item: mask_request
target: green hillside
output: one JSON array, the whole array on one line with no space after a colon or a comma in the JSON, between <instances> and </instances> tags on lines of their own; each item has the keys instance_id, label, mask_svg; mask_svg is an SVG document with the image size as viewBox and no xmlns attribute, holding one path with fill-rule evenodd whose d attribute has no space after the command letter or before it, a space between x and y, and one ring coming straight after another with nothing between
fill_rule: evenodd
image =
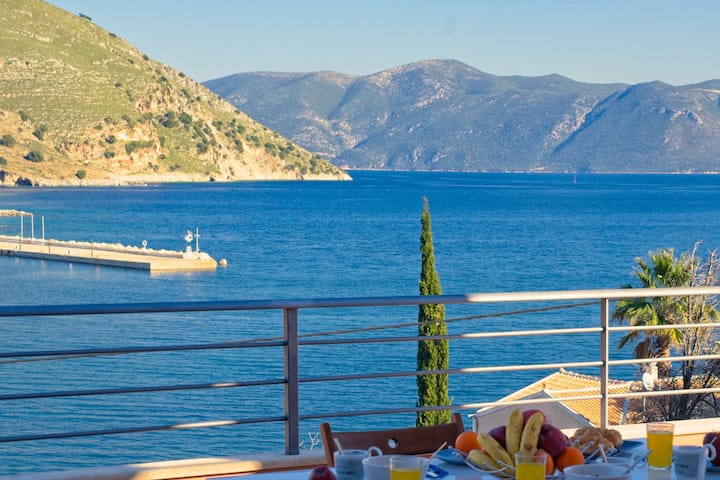
<instances>
[{"instance_id":1,"label":"green hillside","mask_svg":"<svg viewBox=\"0 0 720 480\"><path fill-rule=\"evenodd\" d=\"M59 184L104 184L169 181L230 181L246 179L349 179L344 172L253 120L199 83L170 67L152 60L114 33L103 30L82 14L70 13L38 0L0 0L0 184L54 185Z\"/></svg>"}]
</instances>

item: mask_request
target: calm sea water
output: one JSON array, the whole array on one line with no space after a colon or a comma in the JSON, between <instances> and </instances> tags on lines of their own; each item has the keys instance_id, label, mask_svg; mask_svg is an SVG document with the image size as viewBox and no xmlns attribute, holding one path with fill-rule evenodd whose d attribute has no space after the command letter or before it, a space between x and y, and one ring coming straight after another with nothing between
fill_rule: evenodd
<instances>
[{"instance_id":1,"label":"calm sea water","mask_svg":"<svg viewBox=\"0 0 720 480\"><path fill-rule=\"evenodd\" d=\"M430 201L437 267L445 293L615 288L632 281L634 259L658 248L690 249L700 239L708 249L720 246L720 177L672 175L546 175L441 173L353 172L354 182L265 182L165 185L125 188L0 189L0 207L34 212L36 237L40 235L40 216L44 216L46 238L107 242L182 250L185 230L200 228L200 248L230 265L213 273L156 275L130 270L0 257L0 305L411 295L418 294L420 218L423 196ZM0 437L54 431L96 430L134 423L160 424L281 414L282 389L262 387L249 394L238 389L21 402L0 402ZM240 380L282 374L273 352L203 352L191 354L144 354L128 358L100 357L38 362L0 362L0 394L119 386L184 384ZM274 313L266 315L192 314L2 320L2 349L6 351L153 344L180 344L281 334L281 319ZM192 457L232 455L249 451L282 450L281 424L163 433L151 433L0 445L0 474ZM556 338L522 342L490 341L451 346L452 366L492 366L499 358L522 362L559 361L557 345L562 341L563 358L590 360L593 344ZM302 409L312 413L414 404L414 381L392 385L302 386ZM309 350L302 374L379 372L389 367L414 370L415 353L409 345L390 348L356 347L350 352ZM451 377L451 394L456 404L493 400L505 395L549 372ZM352 312L313 312L301 314L301 333L416 320L416 308L382 315ZM525 328L543 325L594 325L597 309L579 310L486 320L484 325L501 324ZM448 307L449 318L492 311L475 308ZM0 232L18 234L19 219L0 219ZM318 425L316 420L301 426L308 444ZM343 421L371 425L372 417ZM618 371L614 376L633 378L633 371Z\"/></svg>"}]
</instances>

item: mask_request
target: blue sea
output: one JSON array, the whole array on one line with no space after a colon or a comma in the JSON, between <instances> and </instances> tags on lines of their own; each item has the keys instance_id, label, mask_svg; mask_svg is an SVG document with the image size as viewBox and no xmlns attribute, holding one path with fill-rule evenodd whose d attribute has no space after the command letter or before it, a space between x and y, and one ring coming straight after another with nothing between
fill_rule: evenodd
<instances>
[{"instance_id":1,"label":"blue sea","mask_svg":"<svg viewBox=\"0 0 720 480\"><path fill-rule=\"evenodd\" d=\"M420 219L424 197L429 200L437 270L445 294L490 292L614 288L633 282L634 259L662 247L686 251L702 240L701 254L720 245L720 177L697 175L591 175L382 172L353 171L353 182L254 182L152 185L131 187L0 189L0 208L34 212L35 235L40 237L42 217L46 239L91 241L183 250L185 231L200 229L199 248L229 265L214 272L151 275L147 272L0 256L1 305L197 301L411 295L418 294ZM251 393L238 389L66 399L0 402L0 437L53 431L97 430L130 424L161 424L274 415L282 412L282 388L262 387ZM35 362L0 361L0 394L141 385L165 385L244 380L283 373L274 353L207 351L190 354L142 354L123 359L111 356ZM281 316L274 312L260 315L214 314L132 315L111 318L2 318L2 351L13 351L157 344L178 344L281 335ZM0 474L282 450L282 424L256 426L0 444ZM451 367L494 365L498 358L525 361L593 360L594 344L547 338L524 344L498 340L451 345ZM414 381L398 386L302 386L300 407L308 413L414 405ZM382 371L390 364L413 371L416 352L401 347L384 350L369 346L341 355L312 352L301 373L309 375ZM550 372L451 377L450 393L456 404L496 400ZM301 312L301 333L416 320L416 309L379 316L349 312ZM597 325L597 307L583 310L545 313L523 321L521 327ZM448 307L448 317L490 312L489 307ZM18 218L0 218L0 234L19 234ZM308 448L317 432L317 422L304 422L301 432ZM512 317L486 320L486 324L512 325L517 319ZM372 419L343 420L359 427L372 423ZM635 372L624 370L610 376L632 378Z\"/></svg>"}]
</instances>

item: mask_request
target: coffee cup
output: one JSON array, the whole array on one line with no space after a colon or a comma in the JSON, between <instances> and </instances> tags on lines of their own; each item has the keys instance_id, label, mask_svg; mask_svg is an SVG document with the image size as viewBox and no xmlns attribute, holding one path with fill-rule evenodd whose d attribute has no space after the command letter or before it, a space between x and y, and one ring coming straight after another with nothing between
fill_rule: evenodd
<instances>
[{"instance_id":1,"label":"coffee cup","mask_svg":"<svg viewBox=\"0 0 720 480\"><path fill-rule=\"evenodd\" d=\"M673 478L676 480L704 480L708 461L715 459L717 452L715 448L712 444L708 444L701 446L673 446L672 461Z\"/></svg>"},{"instance_id":2,"label":"coffee cup","mask_svg":"<svg viewBox=\"0 0 720 480\"><path fill-rule=\"evenodd\" d=\"M363 480L364 475L363 460L373 455L382 455L382 451L377 447L373 446L366 450L358 449L348 449L338 450L334 452L335 472L338 480Z\"/></svg>"},{"instance_id":3,"label":"coffee cup","mask_svg":"<svg viewBox=\"0 0 720 480\"><path fill-rule=\"evenodd\" d=\"M365 476L365 480L390 480L390 455L385 455L381 456L372 456L365 458L362 462Z\"/></svg>"}]
</instances>

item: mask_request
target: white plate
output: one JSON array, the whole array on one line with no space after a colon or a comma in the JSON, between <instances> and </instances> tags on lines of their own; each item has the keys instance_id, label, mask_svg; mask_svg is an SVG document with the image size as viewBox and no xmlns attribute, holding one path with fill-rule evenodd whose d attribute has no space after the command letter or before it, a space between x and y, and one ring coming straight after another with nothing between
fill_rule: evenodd
<instances>
[{"instance_id":1,"label":"white plate","mask_svg":"<svg viewBox=\"0 0 720 480\"><path fill-rule=\"evenodd\" d=\"M436 458L444 461L448 463L459 465L464 465L463 460L449 449L444 449L436 454Z\"/></svg>"}]
</instances>

